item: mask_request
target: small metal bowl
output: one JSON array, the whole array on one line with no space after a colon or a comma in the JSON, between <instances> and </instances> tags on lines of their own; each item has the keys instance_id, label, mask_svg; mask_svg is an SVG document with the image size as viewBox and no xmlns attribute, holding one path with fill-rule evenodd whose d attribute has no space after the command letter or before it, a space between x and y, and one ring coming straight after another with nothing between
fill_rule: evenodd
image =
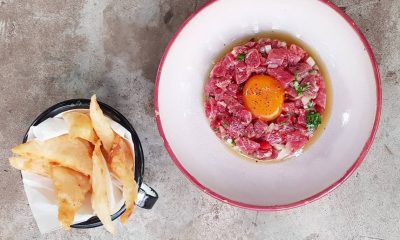
<instances>
[{"instance_id":1,"label":"small metal bowl","mask_svg":"<svg viewBox=\"0 0 400 240\"><path fill-rule=\"evenodd\" d=\"M110 106L99 101L99 104L104 114L127 129L131 134L134 145L135 159L135 179L138 184L139 188L137 206L146 209L151 209L159 197L155 190L143 183L144 165L144 156L140 140L135 130L128 120L119 112ZM38 116L29 127L27 132L24 137L23 142L25 143L28 138L28 133L31 126L36 126L49 118L54 117L63 112L76 109L89 109L90 101L89 99L70 99L72 100L63 101L52 106ZM83 222L71 225L72 228L93 228L103 225L96 215ZM124 213L126 209L124 204L121 209L112 215L112 220L116 219Z\"/></svg>"}]
</instances>

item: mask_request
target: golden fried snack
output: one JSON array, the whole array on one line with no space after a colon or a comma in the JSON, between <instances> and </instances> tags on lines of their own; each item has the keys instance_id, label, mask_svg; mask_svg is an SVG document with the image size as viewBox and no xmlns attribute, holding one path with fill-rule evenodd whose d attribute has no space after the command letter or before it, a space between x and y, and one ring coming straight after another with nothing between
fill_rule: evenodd
<instances>
[{"instance_id":1,"label":"golden fried snack","mask_svg":"<svg viewBox=\"0 0 400 240\"><path fill-rule=\"evenodd\" d=\"M92 207L95 212L97 216L101 221L106 229L113 234L115 233L115 229L111 219L111 212L109 200L109 195L111 194L108 187L111 180L108 171L106 163L100 148L100 141L95 145L92 158L93 160L92 185Z\"/></svg>"},{"instance_id":2,"label":"golden fried snack","mask_svg":"<svg viewBox=\"0 0 400 240\"><path fill-rule=\"evenodd\" d=\"M121 217L120 220L122 223L126 224L133 211L136 204L138 191L138 187L136 182L134 178L134 158L129 145L126 140L118 135L116 135L107 163L112 174L122 183L123 189L123 197L125 201L126 210Z\"/></svg>"},{"instance_id":3,"label":"golden fried snack","mask_svg":"<svg viewBox=\"0 0 400 240\"><path fill-rule=\"evenodd\" d=\"M94 129L101 141L105 150L106 150L108 154L111 149L115 135L116 135L112 129L109 122L105 116L104 115L96 99L96 95L91 96L90 109L90 117L92 121L92 124Z\"/></svg>"},{"instance_id":4,"label":"golden fried snack","mask_svg":"<svg viewBox=\"0 0 400 240\"><path fill-rule=\"evenodd\" d=\"M17 146L12 149L13 153L17 154L29 159L47 160L80 172L88 176L92 173L92 162L91 157L93 148L90 143L85 140L71 137L68 134L42 141L34 140Z\"/></svg>"},{"instance_id":5,"label":"golden fried snack","mask_svg":"<svg viewBox=\"0 0 400 240\"><path fill-rule=\"evenodd\" d=\"M75 216L79 209L82 205L85 199L86 194L88 193L91 188L90 179L89 177L71 169L61 166L56 165L52 165L51 170L51 176L56 194L57 198L58 206L58 219L63 228L67 230L70 229L70 226L73 222Z\"/></svg>"},{"instance_id":6,"label":"golden fried snack","mask_svg":"<svg viewBox=\"0 0 400 240\"><path fill-rule=\"evenodd\" d=\"M95 144L98 138L93 128L91 119L90 118L87 114L79 112L68 112L63 114L63 118L67 123L69 127L69 135L72 137L81 138Z\"/></svg>"},{"instance_id":7,"label":"golden fried snack","mask_svg":"<svg viewBox=\"0 0 400 240\"><path fill-rule=\"evenodd\" d=\"M47 177L51 176L50 175L50 170L49 161L44 159L31 159L23 157L13 157L9 158L10 165L15 168L21 170L41 175Z\"/></svg>"}]
</instances>

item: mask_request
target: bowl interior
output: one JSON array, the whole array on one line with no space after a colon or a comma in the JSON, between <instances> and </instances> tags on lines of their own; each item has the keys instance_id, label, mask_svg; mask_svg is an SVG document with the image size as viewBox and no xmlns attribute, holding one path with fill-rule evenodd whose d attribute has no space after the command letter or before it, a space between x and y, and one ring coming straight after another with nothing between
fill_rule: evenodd
<instances>
[{"instance_id":1,"label":"bowl interior","mask_svg":"<svg viewBox=\"0 0 400 240\"><path fill-rule=\"evenodd\" d=\"M348 22L336 11L321 1L293 0L232 0L230 1L216 1L206 7L190 20L176 37L167 51L159 73L159 80L156 92L156 109L159 115L160 129L169 146L170 154L195 183L218 198L240 203L238 205L250 207L268 207L289 205L312 197L347 177L349 172L357 165L357 160L367 147L371 133L375 131L374 124L379 106L377 84L373 65L366 47L358 34ZM243 160L225 147L210 128L204 112L203 102L204 86L212 63L228 45L237 40L271 30L282 31L288 33L304 42L318 54L326 68L331 81L332 93L332 102L331 115L325 131L316 142L299 157L273 164L258 164Z\"/></svg>"}]
</instances>

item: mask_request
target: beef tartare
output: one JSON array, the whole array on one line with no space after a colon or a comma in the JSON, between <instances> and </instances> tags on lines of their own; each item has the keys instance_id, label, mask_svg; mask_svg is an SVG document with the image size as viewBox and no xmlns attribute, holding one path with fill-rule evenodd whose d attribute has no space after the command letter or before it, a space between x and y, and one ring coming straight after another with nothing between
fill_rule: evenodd
<instances>
[{"instance_id":1,"label":"beef tartare","mask_svg":"<svg viewBox=\"0 0 400 240\"><path fill-rule=\"evenodd\" d=\"M284 159L300 152L313 135L323 120L326 103L326 91L324 79L320 72L320 68L313 58L300 46L276 39L262 38L258 40L252 40L243 45L236 46L216 63L211 72L205 90L206 99L205 106L205 111L211 127L219 138L230 145L241 153L257 160L263 160Z\"/></svg>"}]
</instances>

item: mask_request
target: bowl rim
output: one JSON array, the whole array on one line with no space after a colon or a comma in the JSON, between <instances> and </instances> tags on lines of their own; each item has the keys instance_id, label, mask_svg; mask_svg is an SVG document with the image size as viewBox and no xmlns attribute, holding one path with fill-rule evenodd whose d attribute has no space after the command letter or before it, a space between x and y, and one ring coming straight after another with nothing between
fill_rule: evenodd
<instances>
[{"instance_id":1,"label":"bowl rim","mask_svg":"<svg viewBox=\"0 0 400 240\"><path fill-rule=\"evenodd\" d=\"M351 18L337 6L332 3L328 0L318 0L323 4L332 9L348 23L356 33L362 42L367 52L373 69L376 86L377 103L374 123L369 136L361 152L356 160L343 176L326 188L319 192L305 199L297 201L292 203L280 205L262 206L249 204L229 199L211 190L202 184L185 169L176 156L170 146L163 130L159 112L158 94L161 75L165 61L168 55L170 49L181 32L191 20L208 7L219 0L210 0L199 8L188 17L173 35L164 52L159 65L155 82L154 98L155 116L159 133L163 140L164 145L168 153L175 164L190 182L209 195L225 203L244 209L259 211L275 211L291 209L305 205L321 198L335 189L348 179L356 169L360 166L367 154L372 144L378 129L381 114L382 102L381 80L378 65L371 47L366 38L359 28Z\"/></svg>"}]
</instances>

